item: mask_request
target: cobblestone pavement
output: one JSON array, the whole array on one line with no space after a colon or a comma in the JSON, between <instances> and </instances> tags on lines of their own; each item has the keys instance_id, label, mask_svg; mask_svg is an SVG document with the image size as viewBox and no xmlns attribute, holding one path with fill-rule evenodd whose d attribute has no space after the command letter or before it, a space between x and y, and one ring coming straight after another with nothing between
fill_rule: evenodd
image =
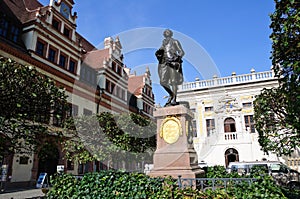
<instances>
[{"instance_id":1,"label":"cobblestone pavement","mask_svg":"<svg viewBox=\"0 0 300 199\"><path fill-rule=\"evenodd\" d=\"M42 189L31 189L29 190L13 191L14 192L4 193L0 194L0 199L28 199L35 198L33 199L42 198L45 194L40 190Z\"/></svg>"}]
</instances>

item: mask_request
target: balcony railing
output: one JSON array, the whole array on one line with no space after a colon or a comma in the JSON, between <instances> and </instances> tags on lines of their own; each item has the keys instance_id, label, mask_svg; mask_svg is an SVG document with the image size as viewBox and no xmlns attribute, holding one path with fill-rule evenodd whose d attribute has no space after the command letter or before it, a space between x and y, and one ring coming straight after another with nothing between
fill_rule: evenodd
<instances>
[{"instance_id":1,"label":"balcony railing","mask_svg":"<svg viewBox=\"0 0 300 199\"><path fill-rule=\"evenodd\" d=\"M231 133L226 132L225 134L224 132L224 136L225 140L238 140L238 133L234 132L229 132Z\"/></svg>"},{"instance_id":2,"label":"balcony railing","mask_svg":"<svg viewBox=\"0 0 300 199\"><path fill-rule=\"evenodd\" d=\"M179 91L191 90L198 89L214 87L218 87L228 85L238 84L250 82L266 80L270 80L275 78L274 75L273 71L266 71L264 72L253 72L249 74L238 75L234 75L226 77L216 78L207 80L203 80L192 82L186 82L179 86Z\"/></svg>"}]
</instances>

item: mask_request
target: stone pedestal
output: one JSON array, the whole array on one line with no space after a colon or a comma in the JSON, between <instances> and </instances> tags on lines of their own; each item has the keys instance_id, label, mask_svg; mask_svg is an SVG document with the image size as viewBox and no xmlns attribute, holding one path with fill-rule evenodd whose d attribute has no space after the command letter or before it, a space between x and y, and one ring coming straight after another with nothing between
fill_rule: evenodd
<instances>
[{"instance_id":1,"label":"stone pedestal","mask_svg":"<svg viewBox=\"0 0 300 199\"><path fill-rule=\"evenodd\" d=\"M194 149L192 141L193 141L191 127L191 120L193 117L193 113L189 109L182 105L176 105L178 106L173 106L161 108L157 109L154 113L154 116L157 120L157 148L154 154L154 166L148 175L155 177L160 176L171 176L176 179L180 175L184 178L193 178L202 176L204 172L198 165L197 155Z\"/></svg>"}]
</instances>

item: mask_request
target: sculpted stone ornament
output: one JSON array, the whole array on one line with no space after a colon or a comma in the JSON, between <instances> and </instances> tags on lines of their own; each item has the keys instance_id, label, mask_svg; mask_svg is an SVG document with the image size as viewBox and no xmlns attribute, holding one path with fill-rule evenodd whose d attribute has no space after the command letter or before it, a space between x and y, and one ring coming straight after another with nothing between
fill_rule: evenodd
<instances>
[{"instance_id":1,"label":"sculpted stone ornament","mask_svg":"<svg viewBox=\"0 0 300 199\"><path fill-rule=\"evenodd\" d=\"M184 52L179 41L172 38L173 34L172 30L166 29L163 34L165 38L162 43L162 46L157 50L155 54L159 62L158 67L158 72L160 79L160 83L164 89L168 92L169 95L168 100L165 106L171 106L178 105L177 101L176 103L177 89L178 85L182 84L183 80L182 67L182 57L184 56Z\"/></svg>"}]
</instances>

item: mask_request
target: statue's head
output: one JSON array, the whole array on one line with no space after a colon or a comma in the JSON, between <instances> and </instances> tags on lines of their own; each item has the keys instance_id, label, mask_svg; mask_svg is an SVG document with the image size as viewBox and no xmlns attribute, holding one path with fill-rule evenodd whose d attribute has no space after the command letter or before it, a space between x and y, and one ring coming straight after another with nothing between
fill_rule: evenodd
<instances>
[{"instance_id":1,"label":"statue's head","mask_svg":"<svg viewBox=\"0 0 300 199\"><path fill-rule=\"evenodd\" d=\"M166 29L163 34L165 38L166 37L167 38L168 37L172 37L173 36L173 32L169 29Z\"/></svg>"}]
</instances>

